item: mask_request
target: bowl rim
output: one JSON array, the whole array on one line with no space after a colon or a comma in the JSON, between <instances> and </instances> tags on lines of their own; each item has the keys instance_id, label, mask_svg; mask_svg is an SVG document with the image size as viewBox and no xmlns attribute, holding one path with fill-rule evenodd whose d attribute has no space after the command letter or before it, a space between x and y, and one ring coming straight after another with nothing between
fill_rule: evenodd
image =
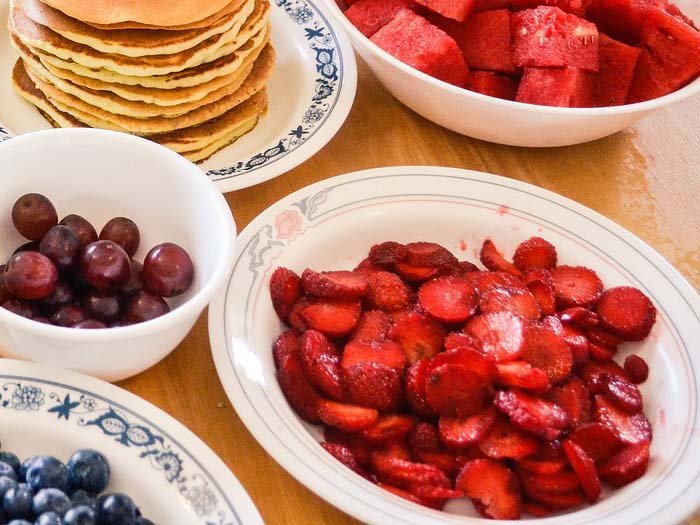
<instances>
[{"instance_id":1,"label":"bowl rim","mask_svg":"<svg viewBox=\"0 0 700 525\"><path fill-rule=\"evenodd\" d=\"M108 334L110 338L131 339L161 331L185 322L195 314L199 315L211 300L217 290L223 285L232 269L236 250L237 227L230 209L223 195L205 173L194 164L177 153L148 139L120 132L89 128L59 128L32 132L17 136L0 143L0 151L30 143L40 143L46 140L50 141L57 135L65 136L69 142L97 138L100 143L110 144L114 150L125 152L131 149L139 149L150 150L154 156L161 156L163 164L174 166L173 173L184 174L206 194L211 203L209 207L216 214L224 229L230 231L232 235L221 235L222 254L216 262L210 278L192 297L163 316L141 323L115 328L83 330L46 324L34 321L0 308L0 323L4 323L8 327L33 332L36 336L84 343L100 341Z\"/></svg>"},{"instance_id":2,"label":"bowl rim","mask_svg":"<svg viewBox=\"0 0 700 525\"><path fill-rule=\"evenodd\" d=\"M462 96L505 109L556 115L566 115L584 117L591 117L621 115L649 112L681 101L700 92L700 77L675 92L647 101L616 106L585 108L572 108L540 105L513 101L490 96L459 87L431 76L404 63L381 48L362 33L347 19L335 0L320 0L326 3L329 12L344 29L348 34L353 45L360 48L364 51L376 56L389 65L418 80L426 83L435 88L444 90L454 96Z\"/></svg>"}]
</instances>

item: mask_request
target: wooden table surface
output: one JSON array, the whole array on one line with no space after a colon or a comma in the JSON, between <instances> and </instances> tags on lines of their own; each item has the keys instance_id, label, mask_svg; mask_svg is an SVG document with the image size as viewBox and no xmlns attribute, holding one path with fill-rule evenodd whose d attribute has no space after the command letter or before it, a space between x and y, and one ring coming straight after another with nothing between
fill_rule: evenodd
<instances>
[{"instance_id":1,"label":"wooden table surface","mask_svg":"<svg viewBox=\"0 0 700 525\"><path fill-rule=\"evenodd\" d=\"M641 238L667 258L697 290L700 285L700 215L698 201L700 194L700 113L697 98L656 113L635 127L592 143L564 148L534 150L490 144L453 133L418 116L395 100L360 62L357 96L348 120L335 138L314 157L287 174L257 186L225 195L240 229L280 198L311 183L340 174L373 167L397 165L437 165L472 169L493 173L541 186L570 198L605 215ZM156 367L119 384L167 411L204 440L233 471L253 499L267 525L348 525L360 523L320 499L290 476L256 443L233 409L219 381L211 355L205 312L182 344Z\"/></svg>"}]
</instances>

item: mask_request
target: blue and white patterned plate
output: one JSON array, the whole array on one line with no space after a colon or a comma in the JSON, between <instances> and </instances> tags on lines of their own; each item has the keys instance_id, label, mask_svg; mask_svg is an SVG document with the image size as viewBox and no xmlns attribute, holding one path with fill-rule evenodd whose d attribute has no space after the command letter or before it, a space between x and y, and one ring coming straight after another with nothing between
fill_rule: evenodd
<instances>
[{"instance_id":1,"label":"blue and white patterned plate","mask_svg":"<svg viewBox=\"0 0 700 525\"><path fill-rule=\"evenodd\" d=\"M112 467L112 479L108 490L128 493L141 508L144 514L159 525L262 525L262 519L242 486L219 458L198 438L178 422L151 404L111 384L73 372L7 359L0 359L0 439L3 449L14 452L23 458L39 454L51 454L65 461L78 448L93 448L105 453Z\"/></svg>"},{"instance_id":2,"label":"blue and white patterned plate","mask_svg":"<svg viewBox=\"0 0 700 525\"><path fill-rule=\"evenodd\" d=\"M519 242L531 236L542 236L556 245L560 264L585 265L597 271L607 287L628 284L642 289L655 303L660 314L650 337L643 342L622 346L616 357L621 360L630 352L640 353L650 365L650 378L642 387L646 411L654 430L651 465L644 477L623 489L605 494L600 502L567 514L566 525L675 524L698 508L700 501L700 407L698 403L700 355L696 348L700 337L700 296L659 254L630 233L594 211L544 189L502 177L460 169L425 167L394 167L359 172L322 181L286 197L263 212L238 237L239 255L227 288L209 306L209 332L218 372L235 410L257 440L285 469L323 498L362 521L375 524L452 525L472 523L478 515L466 500L450 502L450 514L427 509L383 491L337 462L319 446L320 428L303 423L290 408L277 383L270 347L283 328L273 310L268 291L270 275L277 266L285 266L301 273L307 266L318 270L352 268L365 257L372 244L387 240L403 242L426 240L442 243L462 259L478 262L478 251L485 237L491 237L501 251L511 255ZM563 523L555 518L531 523Z\"/></svg>"},{"instance_id":3,"label":"blue and white patterned plate","mask_svg":"<svg viewBox=\"0 0 700 525\"><path fill-rule=\"evenodd\" d=\"M200 165L223 193L254 185L286 173L312 156L328 143L343 124L352 106L357 86L357 69L353 50L345 34L333 25L332 19L326 15L322 0L271 0L272 42L278 55L275 70L268 84L269 110L253 131ZM0 81L0 142L9 138L13 135L51 127L35 109L15 93L10 81L16 54L10 45L6 24L9 0L0 0Z\"/></svg>"}]
</instances>

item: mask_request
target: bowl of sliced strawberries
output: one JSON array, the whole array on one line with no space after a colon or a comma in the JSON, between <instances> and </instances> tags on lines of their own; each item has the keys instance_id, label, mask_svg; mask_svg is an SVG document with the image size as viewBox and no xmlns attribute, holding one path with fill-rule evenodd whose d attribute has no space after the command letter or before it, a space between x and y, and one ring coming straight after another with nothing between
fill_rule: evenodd
<instances>
[{"instance_id":1,"label":"bowl of sliced strawberries","mask_svg":"<svg viewBox=\"0 0 700 525\"><path fill-rule=\"evenodd\" d=\"M669 264L639 239L589 209L540 188L491 175L448 168L402 167L371 170L329 179L288 196L256 218L241 235L242 250L228 290L210 308L210 338L219 375L238 414L262 446L296 478L327 500L366 523L456 524L483 518L508 520L566 516L566 524L676 523L699 507L700 443L694 430L700 417L697 341L700 336L700 297Z\"/></svg>"},{"instance_id":2,"label":"bowl of sliced strawberries","mask_svg":"<svg viewBox=\"0 0 700 525\"><path fill-rule=\"evenodd\" d=\"M700 4L691 0L599 0L336 0L327 0L330 11L349 35L357 52L388 90L405 105L430 120L459 133L496 143L533 147L563 146L594 140L622 130L655 111L700 92L700 35L694 23L700 21Z\"/></svg>"}]
</instances>

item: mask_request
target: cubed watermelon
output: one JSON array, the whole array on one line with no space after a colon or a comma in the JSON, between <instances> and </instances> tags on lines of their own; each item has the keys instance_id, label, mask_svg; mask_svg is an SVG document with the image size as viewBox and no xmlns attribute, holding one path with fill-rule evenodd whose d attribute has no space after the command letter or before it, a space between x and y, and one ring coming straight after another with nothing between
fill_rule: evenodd
<instances>
[{"instance_id":1,"label":"cubed watermelon","mask_svg":"<svg viewBox=\"0 0 700 525\"><path fill-rule=\"evenodd\" d=\"M512 77L488 71L471 70L467 81L466 88L473 91L486 95L503 99L514 100L518 89L518 80Z\"/></svg>"},{"instance_id":2,"label":"cubed watermelon","mask_svg":"<svg viewBox=\"0 0 700 525\"><path fill-rule=\"evenodd\" d=\"M511 13L507 10L494 10L472 15L463 25L463 29L457 34L453 34L470 68L516 74L518 70L513 63L512 56L512 40L510 22Z\"/></svg>"},{"instance_id":3,"label":"cubed watermelon","mask_svg":"<svg viewBox=\"0 0 700 525\"><path fill-rule=\"evenodd\" d=\"M344 12L347 17L365 36L370 37L383 26L390 22L401 9L411 6L411 0L358 0Z\"/></svg>"},{"instance_id":4,"label":"cubed watermelon","mask_svg":"<svg viewBox=\"0 0 700 525\"><path fill-rule=\"evenodd\" d=\"M468 69L458 45L452 37L411 10L404 8L398 12L394 19L373 35L370 39L380 47L403 62L423 72L441 80L462 87L466 84Z\"/></svg>"},{"instance_id":5,"label":"cubed watermelon","mask_svg":"<svg viewBox=\"0 0 700 525\"><path fill-rule=\"evenodd\" d=\"M600 32L604 33L615 39L631 45L638 45L642 26L645 16L649 9L656 7L663 9L668 8L668 0L593 0L587 12L587 19L596 24Z\"/></svg>"},{"instance_id":6,"label":"cubed watermelon","mask_svg":"<svg viewBox=\"0 0 700 525\"><path fill-rule=\"evenodd\" d=\"M640 41L642 46L642 52L638 60L627 102L632 103L653 99L674 92L689 83L700 75L700 34L689 26L677 18L659 9L653 9L647 14L642 29Z\"/></svg>"},{"instance_id":7,"label":"cubed watermelon","mask_svg":"<svg viewBox=\"0 0 700 525\"><path fill-rule=\"evenodd\" d=\"M543 5L557 7L568 13L570 13L583 18L586 13L586 11L592 0L511 0L513 9L516 10L523 10L537 7Z\"/></svg>"},{"instance_id":8,"label":"cubed watermelon","mask_svg":"<svg viewBox=\"0 0 700 525\"><path fill-rule=\"evenodd\" d=\"M541 6L533 9L512 13L511 21L513 40L513 60L516 65L522 67L573 67L593 71L598 70L598 31L595 25L574 15L568 14L556 7Z\"/></svg>"},{"instance_id":9,"label":"cubed watermelon","mask_svg":"<svg viewBox=\"0 0 700 525\"><path fill-rule=\"evenodd\" d=\"M462 22L475 10L477 0L415 0L416 4L422 5L435 12L445 17Z\"/></svg>"},{"instance_id":10,"label":"cubed watermelon","mask_svg":"<svg viewBox=\"0 0 700 525\"><path fill-rule=\"evenodd\" d=\"M566 107L591 107L593 103L593 98L595 78L595 73L578 68L565 67L563 68L527 68L521 80L516 97L516 101L540 105Z\"/></svg>"},{"instance_id":11,"label":"cubed watermelon","mask_svg":"<svg viewBox=\"0 0 700 525\"><path fill-rule=\"evenodd\" d=\"M512 0L478 0L476 7L475 12L482 12L491 10L506 9L510 9L512 6Z\"/></svg>"},{"instance_id":12,"label":"cubed watermelon","mask_svg":"<svg viewBox=\"0 0 700 525\"><path fill-rule=\"evenodd\" d=\"M599 37L599 69L596 81L594 101L596 106L613 106L625 104L634 73L636 63L641 51L639 48L627 45L608 37L601 33Z\"/></svg>"}]
</instances>

